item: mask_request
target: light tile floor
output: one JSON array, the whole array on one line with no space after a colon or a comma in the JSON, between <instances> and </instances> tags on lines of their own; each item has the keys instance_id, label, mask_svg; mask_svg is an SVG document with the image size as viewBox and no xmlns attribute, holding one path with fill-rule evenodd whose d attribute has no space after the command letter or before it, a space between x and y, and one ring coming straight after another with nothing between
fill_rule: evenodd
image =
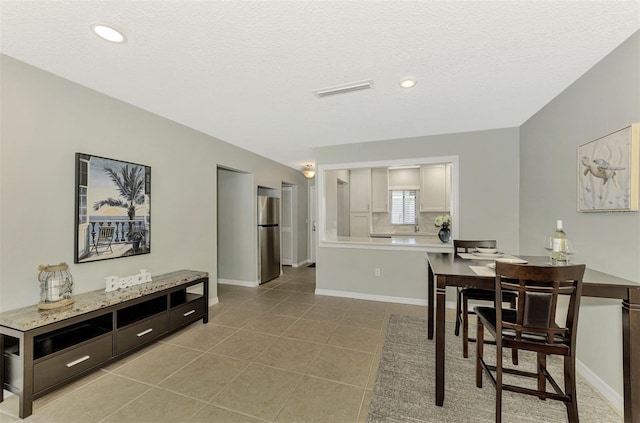
<instances>
[{"instance_id":1,"label":"light tile floor","mask_svg":"<svg viewBox=\"0 0 640 423\"><path fill-rule=\"evenodd\" d=\"M389 314L427 315L425 307L350 299L315 295L315 268L285 268L282 276L257 288L218 285L219 304L210 307L210 320L208 324L197 323L128 357L35 401L33 415L23 421L31 423L63 423L116 422L120 423L205 422L313 422L350 423L365 422L374 384ZM0 423L17 422L17 396L12 396L0 405Z\"/></svg>"}]
</instances>

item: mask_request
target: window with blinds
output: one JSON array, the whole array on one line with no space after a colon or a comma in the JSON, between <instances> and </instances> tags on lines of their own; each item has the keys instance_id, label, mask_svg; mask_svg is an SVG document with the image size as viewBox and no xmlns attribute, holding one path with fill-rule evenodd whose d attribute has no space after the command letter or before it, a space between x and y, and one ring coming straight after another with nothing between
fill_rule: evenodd
<instances>
[{"instance_id":1,"label":"window with blinds","mask_svg":"<svg viewBox=\"0 0 640 423\"><path fill-rule=\"evenodd\" d=\"M417 190L391 190L391 224L416 224L416 214Z\"/></svg>"}]
</instances>

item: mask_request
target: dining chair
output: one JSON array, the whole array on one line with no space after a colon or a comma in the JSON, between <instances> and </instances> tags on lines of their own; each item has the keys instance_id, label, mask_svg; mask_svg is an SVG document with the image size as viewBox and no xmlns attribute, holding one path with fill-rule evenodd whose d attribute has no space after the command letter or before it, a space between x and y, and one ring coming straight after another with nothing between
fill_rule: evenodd
<instances>
[{"instance_id":1,"label":"dining chair","mask_svg":"<svg viewBox=\"0 0 640 423\"><path fill-rule=\"evenodd\" d=\"M111 245L113 238L115 227L113 226L100 226L97 236L94 240L94 244L91 250L95 251L98 256L100 253L98 249L101 247L105 247L103 253L106 253L108 251L113 252Z\"/></svg>"},{"instance_id":2,"label":"dining chair","mask_svg":"<svg viewBox=\"0 0 640 423\"><path fill-rule=\"evenodd\" d=\"M491 289L471 288L458 288L456 299L456 316L455 335L459 336L461 326L462 328L463 354L464 358L468 358L468 343L477 341L475 338L469 338L468 333L468 318L469 314L474 314L474 310L469 310L468 301L485 301L494 302L495 298L495 291ZM496 240L453 240L455 253L473 253L477 247L497 248L497 244ZM502 301L508 303L514 309L517 296L514 292L504 291L502 297ZM513 354L513 363L517 365L517 354Z\"/></svg>"},{"instance_id":3,"label":"dining chair","mask_svg":"<svg viewBox=\"0 0 640 423\"><path fill-rule=\"evenodd\" d=\"M483 373L486 372L496 389L496 423L501 422L502 392L507 391L536 396L541 399L552 399L564 402L567 409L569 423L579 422L576 394L575 363L576 351L576 335L583 276L586 265L548 266L523 265L498 262L496 266L495 295L497 301L505 288L519 292L516 310L504 309L497 307L474 307L478 318L477 331L476 386L482 389ZM504 367L502 357L502 348L531 351L536 353L536 372ZM547 355L558 355L564 357L564 392L546 369ZM484 328L494 337L496 344L496 366L488 365L484 358ZM504 373L537 379L537 389L522 386L502 383ZM556 313L560 295L569 299L564 322L559 325L556 321ZM547 392L546 385L548 380L555 392Z\"/></svg>"}]
</instances>

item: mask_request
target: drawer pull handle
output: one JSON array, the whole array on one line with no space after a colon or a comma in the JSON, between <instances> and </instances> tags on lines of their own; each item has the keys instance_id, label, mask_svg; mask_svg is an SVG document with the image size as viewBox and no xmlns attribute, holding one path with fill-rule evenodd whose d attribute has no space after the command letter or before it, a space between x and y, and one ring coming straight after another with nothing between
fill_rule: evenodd
<instances>
[{"instance_id":1,"label":"drawer pull handle","mask_svg":"<svg viewBox=\"0 0 640 423\"><path fill-rule=\"evenodd\" d=\"M69 368L72 367L89 359L90 359L90 355L86 355L78 359L68 363L65 365Z\"/></svg>"},{"instance_id":2,"label":"drawer pull handle","mask_svg":"<svg viewBox=\"0 0 640 423\"><path fill-rule=\"evenodd\" d=\"M192 310L191 310L183 314L184 317L188 316L196 312L196 310L194 309Z\"/></svg>"},{"instance_id":3,"label":"drawer pull handle","mask_svg":"<svg viewBox=\"0 0 640 423\"><path fill-rule=\"evenodd\" d=\"M143 331L137 334L137 337L141 337L152 332L153 330L153 328L149 328L149 329Z\"/></svg>"}]
</instances>

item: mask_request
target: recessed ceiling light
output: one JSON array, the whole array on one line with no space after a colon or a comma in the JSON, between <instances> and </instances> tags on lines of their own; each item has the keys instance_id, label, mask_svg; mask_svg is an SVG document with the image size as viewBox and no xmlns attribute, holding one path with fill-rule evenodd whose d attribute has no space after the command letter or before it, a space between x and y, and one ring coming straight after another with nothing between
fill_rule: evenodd
<instances>
[{"instance_id":1,"label":"recessed ceiling light","mask_svg":"<svg viewBox=\"0 0 640 423\"><path fill-rule=\"evenodd\" d=\"M95 34L104 39L111 42L118 43L126 43L126 37L120 31L115 29L112 27L101 24L92 24L90 27Z\"/></svg>"},{"instance_id":2,"label":"recessed ceiling light","mask_svg":"<svg viewBox=\"0 0 640 423\"><path fill-rule=\"evenodd\" d=\"M411 88L415 86L417 82L414 78L407 77L409 78L404 78L404 79L400 81L400 86L404 88Z\"/></svg>"}]
</instances>

